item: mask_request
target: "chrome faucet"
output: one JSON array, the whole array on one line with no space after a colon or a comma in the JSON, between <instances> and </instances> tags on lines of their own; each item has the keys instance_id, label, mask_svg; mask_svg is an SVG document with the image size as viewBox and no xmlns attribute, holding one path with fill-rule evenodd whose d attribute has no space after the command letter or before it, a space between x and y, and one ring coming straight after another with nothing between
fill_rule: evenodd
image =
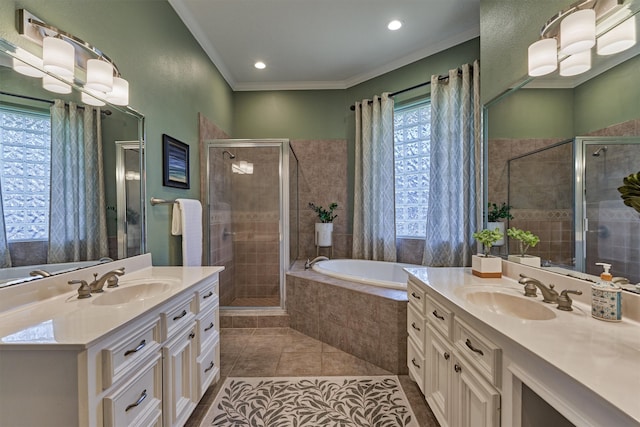
<instances>
[{"instance_id":1,"label":"chrome faucet","mask_svg":"<svg viewBox=\"0 0 640 427\"><path fill-rule=\"evenodd\" d=\"M327 260L329 260L329 258L324 256L319 256L311 260L307 259L304 266L305 270L309 269L316 263L320 261Z\"/></svg>"},{"instance_id":2,"label":"chrome faucet","mask_svg":"<svg viewBox=\"0 0 640 427\"><path fill-rule=\"evenodd\" d=\"M39 276L45 277L49 277L52 275L48 271L40 269L37 269L30 272L29 275L34 277Z\"/></svg>"},{"instance_id":3,"label":"chrome faucet","mask_svg":"<svg viewBox=\"0 0 640 427\"><path fill-rule=\"evenodd\" d=\"M521 274L518 283L525 285L525 296L532 297L537 296L536 287L540 289L543 297L543 302L548 303L557 303L558 298L559 294L554 289L555 285L551 284L548 287L538 280Z\"/></svg>"},{"instance_id":4,"label":"chrome faucet","mask_svg":"<svg viewBox=\"0 0 640 427\"><path fill-rule=\"evenodd\" d=\"M118 276L125 275L124 268L119 268L121 269L112 270L106 273L99 278L97 273L94 273L94 280L88 285L92 293L99 293L103 292L104 283L108 283L108 288L113 288L118 286Z\"/></svg>"}]
</instances>

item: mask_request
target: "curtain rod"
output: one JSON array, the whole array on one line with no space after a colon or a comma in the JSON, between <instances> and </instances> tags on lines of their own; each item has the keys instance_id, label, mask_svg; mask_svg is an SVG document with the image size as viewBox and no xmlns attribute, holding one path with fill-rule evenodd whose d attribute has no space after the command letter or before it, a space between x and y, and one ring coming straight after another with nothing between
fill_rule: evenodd
<instances>
[{"instance_id":1,"label":"curtain rod","mask_svg":"<svg viewBox=\"0 0 640 427\"><path fill-rule=\"evenodd\" d=\"M28 100L33 101L48 103L52 105L54 104L54 101L46 99L17 94L1 91L0 90L0 95L14 97ZM111 110L101 109L101 113L102 113L108 116L112 114ZM84 110L84 106L79 106L77 107ZM69 104L65 102L65 106Z\"/></svg>"},{"instance_id":2,"label":"curtain rod","mask_svg":"<svg viewBox=\"0 0 640 427\"><path fill-rule=\"evenodd\" d=\"M389 98L406 92L426 86L430 85L432 81L428 81L410 87L393 92L389 94ZM438 80L445 80L449 78L448 74L445 76L440 76L439 75ZM351 105L350 108L351 111L355 111L355 105ZM458 74L462 74L462 69L458 68ZM369 100L368 102L370 105L373 101Z\"/></svg>"}]
</instances>

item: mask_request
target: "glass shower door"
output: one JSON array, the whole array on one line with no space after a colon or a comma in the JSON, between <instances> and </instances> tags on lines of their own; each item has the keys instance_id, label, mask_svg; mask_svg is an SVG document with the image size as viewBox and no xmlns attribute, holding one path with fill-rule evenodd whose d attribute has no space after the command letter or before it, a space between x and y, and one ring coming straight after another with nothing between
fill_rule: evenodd
<instances>
[{"instance_id":1,"label":"glass shower door","mask_svg":"<svg viewBox=\"0 0 640 427\"><path fill-rule=\"evenodd\" d=\"M602 271L602 267L594 265L597 261L613 264L612 270L613 276L625 276L633 283L640 282L640 214L624 204L617 188L623 185L623 178L640 170L640 138L631 138L609 137L607 138L576 138L577 146L582 152L582 156L583 172L580 177L583 183L582 191L576 191L577 198L583 195L583 199L575 204L582 207L583 229L583 251L585 259L584 271L598 276Z\"/></svg>"}]
</instances>

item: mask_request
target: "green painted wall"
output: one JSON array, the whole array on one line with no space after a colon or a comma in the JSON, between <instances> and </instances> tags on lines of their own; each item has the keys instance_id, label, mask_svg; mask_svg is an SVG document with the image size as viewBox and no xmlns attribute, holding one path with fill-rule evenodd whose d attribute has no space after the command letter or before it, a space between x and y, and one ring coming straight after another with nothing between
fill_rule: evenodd
<instances>
[{"instance_id":1,"label":"green painted wall","mask_svg":"<svg viewBox=\"0 0 640 427\"><path fill-rule=\"evenodd\" d=\"M0 2L0 36L33 52L39 52L39 48L19 36L15 28L15 9L25 8L48 23L77 36L105 51L116 63L124 76L130 83L130 106L146 116L147 195L162 198L199 197L198 111L202 113L228 133L233 129L233 92L167 2L163 0L113 0L109 1L91 0L19 0ZM157 265L179 264L180 260L179 238L170 236L170 211L168 206L148 207L148 249L153 255L153 262ZM162 136L164 132L190 145L191 189L187 191L162 187Z\"/></svg>"}]
</instances>

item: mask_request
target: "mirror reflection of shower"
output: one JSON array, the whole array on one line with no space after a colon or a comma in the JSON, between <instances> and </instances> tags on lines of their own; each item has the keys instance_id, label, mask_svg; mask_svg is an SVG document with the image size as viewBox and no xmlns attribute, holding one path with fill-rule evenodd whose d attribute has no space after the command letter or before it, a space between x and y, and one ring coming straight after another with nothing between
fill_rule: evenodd
<instances>
[{"instance_id":1,"label":"mirror reflection of shower","mask_svg":"<svg viewBox=\"0 0 640 427\"><path fill-rule=\"evenodd\" d=\"M237 174L244 175L249 175L253 174L253 163L242 160L243 161L233 162L232 165L232 172ZM236 155L227 150L224 150L222 155L228 154L230 160L236 159Z\"/></svg>"}]
</instances>

